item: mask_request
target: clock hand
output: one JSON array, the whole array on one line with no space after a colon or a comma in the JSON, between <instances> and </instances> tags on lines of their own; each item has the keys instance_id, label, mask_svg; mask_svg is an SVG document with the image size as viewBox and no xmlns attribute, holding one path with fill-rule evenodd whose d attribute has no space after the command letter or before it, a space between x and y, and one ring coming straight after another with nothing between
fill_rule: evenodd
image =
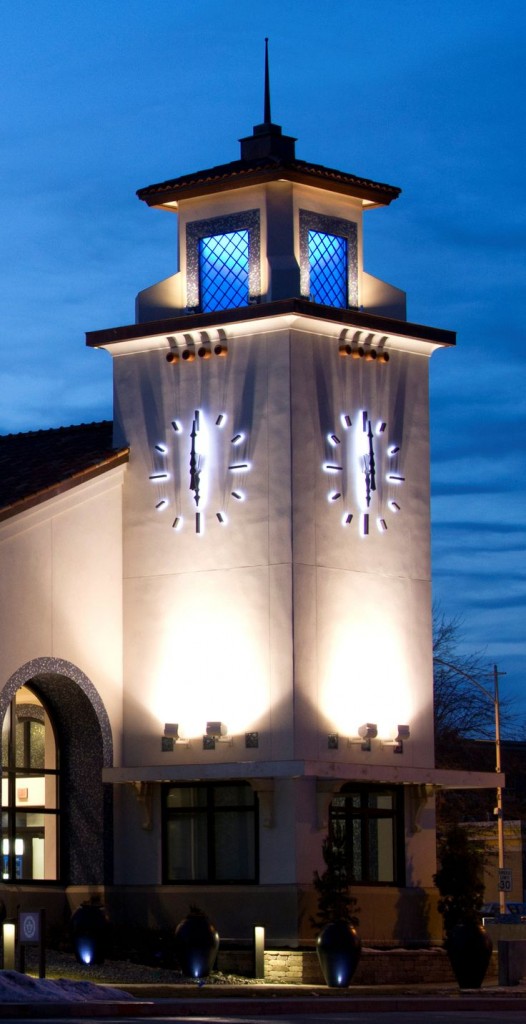
<instances>
[{"instance_id":1,"label":"clock hand","mask_svg":"<svg viewBox=\"0 0 526 1024\"><path fill-rule=\"evenodd\" d=\"M366 498L366 502L368 508L370 506L371 494L371 478L369 456L364 454L363 459L363 465L365 480Z\"/></svg>"},{"instance_id":2,"label":"clock hand","mask_svg":"<svg viewBox=\"0 0 526 1024\"><path fill-rule=\"evenodd\" d=\"M196 449L196 440L198 428L198 411L196 411L192 424L192 429L190 435L191 439L190 460L190 490L194 492L194 498L196 506L199 504L200 496L200 464L201 460L198 456Z\"/></svg>"},{"instance_id":3,"label":"clock hand","mask_svg":"<svg viewBox=\"0 0 526 1024\"><path fill-rule=\"evenodd\" d=\"M369 454L370 487L372 491L376 491L375 461L371 420L369 418L368 423Z\"/></svg>"}]
</instances>

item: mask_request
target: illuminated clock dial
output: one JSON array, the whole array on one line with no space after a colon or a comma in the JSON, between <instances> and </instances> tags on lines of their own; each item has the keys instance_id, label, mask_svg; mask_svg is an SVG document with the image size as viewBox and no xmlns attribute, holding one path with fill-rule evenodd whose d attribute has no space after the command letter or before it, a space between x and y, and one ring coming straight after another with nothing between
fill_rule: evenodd
<instances>
[{"instance_id":1,"label":"illuminated clock dial","mask_svg":"<svg viewBox=\"0 0 526 1024\"><path fill-rule=\"evenodd\" d=\"M400 468L400 445L389 441L387 422L374 416L369 409L362 409L354 413L342 413L340 427L327 435L326 459L323 465L324 473L332 479L327 494L328 501L340 509L344 526L358 525L361 535L368 538L373 527L382 533L388 530L388 514L401 512L399 489L405 480Z\"/></svg>"},{"instance_id":2,"label":"illuminated clock dial","mask_svg":"<svg viewBox=\"0 0 526 1024\"><path fill-rule=\"evenodd\" d=\"M246 474L250 472L251 466L247 458L248 440L245 432L238 430L231 434L227 431L227 414L222 412L212 416L197 408L186 423L175 419L171 423L167 442L161 441L153 446L154 468L148 477L157 490L154 506L157 511L170 513L167 518L173 530L180 530L188 522L192 523L196 534L203 534L206 523L214 521L221 526L228 524L228 508L231 503L242 503L246 497L244 483Z\"/></svg>"}]
</instances>

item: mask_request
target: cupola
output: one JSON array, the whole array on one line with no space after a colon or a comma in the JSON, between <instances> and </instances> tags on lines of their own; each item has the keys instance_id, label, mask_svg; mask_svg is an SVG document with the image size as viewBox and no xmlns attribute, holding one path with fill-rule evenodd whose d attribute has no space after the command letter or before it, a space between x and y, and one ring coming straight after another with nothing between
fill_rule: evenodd
<instances>
[{"instance_id":1,"label":"cupola","mask_svg":"<svg viewBox=\"0 0 526 1024\"><path fill-rule=\"evenodd\" d=\"M262 123L254 126L252 134L240 140L240 159L184 175L142 188L136 193L147 205L178 214L178 273L138 295L137 322L189 314L210 313L295 298L342 309L375 308L368 300L372 285L363 271L362 216L364 209L389 205L401 191L396 187L296 158L294 137L282 134L282 128L271 120L268 43L266 39L265 58L264 111ZM390 306L396 306L396 296L389 295ZM399 303L401 317L405 317L403 302Z\"/></svg>"}]
</instances>

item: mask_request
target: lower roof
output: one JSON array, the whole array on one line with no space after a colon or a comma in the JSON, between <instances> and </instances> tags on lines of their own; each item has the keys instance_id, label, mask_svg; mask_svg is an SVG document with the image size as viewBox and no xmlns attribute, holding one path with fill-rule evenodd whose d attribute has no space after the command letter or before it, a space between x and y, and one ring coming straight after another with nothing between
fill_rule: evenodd
<instances>
[{"instance_id":1,"label":"lower roof","mask_svg":"<svg viewBox=\"0 0 526 1024\"><path fill-rule=\"evenodd\" d=\"M91 479L127 461L129 454L129 448L115 448L113 444L113 425L111 420L0 436L0 521L4 520Z\"/></svg>"}]
</instances>

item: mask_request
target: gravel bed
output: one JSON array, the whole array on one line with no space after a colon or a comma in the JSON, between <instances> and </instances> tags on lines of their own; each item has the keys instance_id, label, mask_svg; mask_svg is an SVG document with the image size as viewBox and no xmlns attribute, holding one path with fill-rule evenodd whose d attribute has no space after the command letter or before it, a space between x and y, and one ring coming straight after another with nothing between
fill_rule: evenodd
<instances>
[{"instance_id":1,"label":"gravel bed","mask_svg":"<svg viewBox=\"0 0 526 1024\"><path fill-rule=\"evenodd\" d=\"M82 965L78 963L73 955L46 949L46 976L50 978L61 978L78 981L87 981L109 985L137 985L157 984L164 985L185 984L193 986L206 984L221 985L245 985L264 984L253 979L235 975L227 975L220 972L213 972L205 979L196 980L184 977L179 970L137 964L130 961L118 961L106 960L104 964ZM29 947L25 958L27 972L33 975L38 973L38 960Z\"/></svg>"}]
</instances>

